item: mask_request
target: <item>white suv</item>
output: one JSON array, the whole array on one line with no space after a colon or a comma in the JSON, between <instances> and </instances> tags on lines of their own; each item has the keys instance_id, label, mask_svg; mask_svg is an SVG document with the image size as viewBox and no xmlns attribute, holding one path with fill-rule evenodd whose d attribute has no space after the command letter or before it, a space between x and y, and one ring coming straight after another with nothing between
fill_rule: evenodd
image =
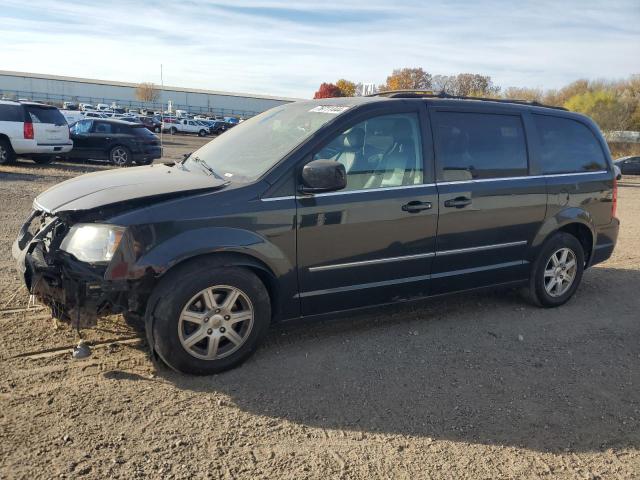
<instances>
[{"instance_id":1,"label":"white suv","mask_svg":"<svg viewBox=\"0 0 640 480\"><path fill-rule=\"evenodd\" d=\"M73 143L70 139L68 125L64 117L56 107L34 102L17 102L0 100L0 164L10 163L15 160L16 156L28 157L37 163L48 163L54 159L56 155L68 153L73 148Z\"/></svg>"}]
</instances>

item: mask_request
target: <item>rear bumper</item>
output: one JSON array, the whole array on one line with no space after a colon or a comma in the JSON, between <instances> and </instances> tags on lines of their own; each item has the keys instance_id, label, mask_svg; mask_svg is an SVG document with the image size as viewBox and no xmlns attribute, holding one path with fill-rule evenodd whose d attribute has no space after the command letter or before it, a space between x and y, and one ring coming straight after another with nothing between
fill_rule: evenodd
<instances>
[{"instance_id":1,"label":"rear bumper","mask_svg":"<svg viewBox=\"0 0 640 480\"><path fill-rule=\"evenodd\" d=\"M617 218L613 218L610 224L602 227L598 227L597 232L596 244L594 247L589 263L589 267L603 262L610 258L614 250L617 240L619 231L620 223Z\"/></svg>"},{"instance_id":2,"label":"rear bumper","mask_svg":"<svg viewBox=\"0 0 640 480\"><path fill-rule=\"evenodd\" d=\"M53 155L67 153L73 148L73 142L69 140L68 142L62 143L53 143L49 144L43 143L38 143L36 140L12 139L12 147L16 154L20 155L39 154L49 154Z\"/></svg>"},{"instance_id":3,"label":"rear bumper","mask_svg":"<svg viewBox=\"0 0 640 480\"><path fill-rule=\"evenodd\" d=\"M161 147L157 146L158 147L147 147L137 152L132 153L133 160L137 162L140 161L147 161L162 158L162 151Z\"/></svg>"}]
</instances>

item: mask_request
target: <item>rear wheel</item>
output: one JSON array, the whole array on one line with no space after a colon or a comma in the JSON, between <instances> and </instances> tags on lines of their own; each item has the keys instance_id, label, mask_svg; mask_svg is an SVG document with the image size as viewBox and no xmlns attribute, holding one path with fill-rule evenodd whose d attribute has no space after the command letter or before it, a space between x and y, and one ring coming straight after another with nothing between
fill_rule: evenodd
<instances>
[{"instance_id":1,"label":"rear wheel","mask_svg":"<svg viewBox=\"0 0 640 480\"><path fill-rule=\"evenodd\" d=\"M538 258L535 262L530 281L530 293L534 301L539 305L545 307L555 307L564 304L573 296L579 285L583 275L585 259L583 246L578 239L572 235L562 232L558 232L548 239L543 246Z\"/></svg>"},{"instance_id":2,"label":"rear wheel","mask_svg":"<svg viewBox=\"0 0 640 480\"><path fill-rule=\"evenodd\" d=\"M161 128L159 127L155 127L154 130L155 133L161 133Z\"/></svg>"},{"instance_id":3,"label":"rear wheel","mask_svg":"<svg viewBox=\"0 0 640 480\"><path fill-rule=\"evenodd\" d=\"M198 136L202 137L206 136L207 132L205 130L201 130L198 132Z\"/></svg>"},{"instance_id":4,"label":"rear wheel","mask_svg":"<svg viewBox=\"0 0 640 480\"><path fill-rule=\"evenodd\" d=\"M13 163L15 161L16 157L15 153L12 148L9 142L4 139L0 139L0 165Z\"/></svg>"},{"instance_id":5,"label":"rear wheel","mask_svg":"<svg viewBox=\"0 0 640 480\"><path fill-rule=\"evenodd\" d=\"M126 147L120 146L116 146L111 149L109 154L109 158L112 163L117 166L122 167L131 165L132 161L132 156L130 151Z\"/></svg>"},{"instance_id":6,"label":"rear wheel","mask_svg":"<svg viewBox=\"0 0 640 480\"><path fill-rule=\"evenodd\" d=\"M169 274L156 289L148 305L156 305L153 314L152 333L157 354L170 367L183 373L202 374L217 373L237 366L252 354L266 334L270 321L270 300L265 287L257 276L247 269L234 267L213 267L209 265L191 264L189 268L183 268Z\"/></svg>"}]
</instances>

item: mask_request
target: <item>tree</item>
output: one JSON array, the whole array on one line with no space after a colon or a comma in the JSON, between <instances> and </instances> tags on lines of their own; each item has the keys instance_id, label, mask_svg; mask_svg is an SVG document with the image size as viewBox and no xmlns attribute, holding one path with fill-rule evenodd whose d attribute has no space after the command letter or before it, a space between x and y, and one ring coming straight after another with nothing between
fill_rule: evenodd
<instances>
[{"instance_id":1,"label":"tree","mask_svg":"<svg viewBox=\"0 0 640 480\"><path fill-rule=\"evenodd\" d=\"M432 87L432 75L426 72L421 68L407 68L395 69L391 75L387 77L385 84L380 86L380 90L384 90L388 91L393 90L430 90Z\"/></svg>"},{"instance_id":2,"label":"tree","mask_svg":"<svg viewBox=\"0 0 640 480\"><path fill-rule=\"evenodd\" d=\"M591 117L599 125L602 130L626 130L633 122L633 118L635 105L618 97L613 90L602 90L588 91L574 95L565 102L564 107L570 110L582 113Z\"/></svg>"},{"instance_id":3,"label":"tree","mask_svg":"<svg viewBox=\"0 0 640 480\"><path fill-rule=\"evenodd\" d=\"M356 92L356 85L355 83L345 79L339 79L335 84L341 92L341 96L348 97L355 96Z\"/></svg>"},{"instance_id":4,"label":"tree","mask_svg":"<svg viewBox=\"0 0 640 480\"><path fill-rule=\"evenodd\" d=\"M339 97L343 96L341 91L339 87L332 83L322 83L319 88L319 90L315 93L313 98L316 99L330 98Z\"/></svg>"},{"instance_id":5,"label":"tree","mask_svg":"<svg viewBox=\"0 0 640 480\"><path fill-rule=\"evenodd\" d=\"M452 94L458 96L478 96L489 97L497 95L500 90L500 87L494 85L490 76L467 73L461 73L456 76L452 86L451 85Z\"/></svg>"},{"instance_id":6,"label":"tree","mask_svg":"<svg viewBox=\"0 0 640 480\"><path fill-rule=\"evenodd\" d=\"M143 102L156 102L160 96L160 92L153 83L147 82L139 84L135 91L135 95L137 99Z\"/></svg>"},{"instance_id":7,"label":"tree","mask_svg":"<svg viewBox=\"0 0 640 480\"><path fill-rule=\"evenodd\" d=\"M537 102L541 103L544 95L542 89L537 88L517 87L510 87L505 89L503 93L503 97L507 99L513 99L530 101Z\"/></svg>"}]
</instances>

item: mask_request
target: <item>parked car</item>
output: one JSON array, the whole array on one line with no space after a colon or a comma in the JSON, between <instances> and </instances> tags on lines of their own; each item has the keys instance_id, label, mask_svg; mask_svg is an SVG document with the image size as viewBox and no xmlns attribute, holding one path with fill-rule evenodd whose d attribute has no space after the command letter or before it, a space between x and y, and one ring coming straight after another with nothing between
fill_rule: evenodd
<instances>
[{"instance_id":1,"label":"parked car","mask_svg":"<svg viewBox=\"0 0 640 480\"><path fill-rule=\"evenodd\" d=\"M111 110L111 109L110 105L102 103L98 103L100 104L97 104L95 109L99 111L104 111Z\"/></svg>"},{"instance_id":2,"label":"parked car","mask_svg":"<svg viewBox=\"0 0 640 480\"><path fill-rule=\"evenodd\" d=\"M619 167L621 174L628 175L640 175L640 156L629 156L625 157L621 157L614 162L617 167Z\"/></svg>"},{"instance_id":3,"label":"parked car","mask_svg":"<svg viewBox=\"0 0 640 480\"><path fill-rule=\"evenodd\" d=\"M223 133L236 125L227 122L225 121L215 121L213 125L210 128L211 135L212 134L219 135Z\"/></svg>"},{"instance_id":4,"label":"parked car","mask_svg":"<svg viewBox=\"0 0 640 480\"><path fill-rule=\"evenodd\" d=\"M64 102L63 103L63 109L70 110L78 110L79 108L78 102L66 101Z\"/></svg>"},{"instance_id":5,"label":"parked car","mask_svg":"<svg viewBox=\"0 0 640 480\"><path fill-rule=\"evenodd\" d=\"M136 123L140 124L142 123L139 118L131 116L123 116L117 119L131 123Z\"/></svg>"},{"instance_id":6,"label":"parked car","mask_svg":"<svg viewBox=\"0 0 640 480\"><path fill-rule=\"evenodd\" d=\"M70 131L75 146L65 157L75 159L86 159L107 160L117 166L128 166L134 163L141 165L146 165L161 157L161 149L158 137L152 133L142 124L112 119L84 119L71 126Z\"/></svg>"},{"instance_id":7,"label":"parked car","mask_svg":"<svg viewBox=\"0 0 640 480\"><path fill-rule=\"evenodd\" d=\"M90 111L95 110L95 108L92 104L86 103L80 103L80 110L85 111Z\"/></svg>"},{"instance_id":8,"label":"parked car","mask_svg":"<svg viewBox=\"0 0 640 480\"><path fill-rule=\"evenodd\" d=\"M176 163L88 174L55 186L35 198L36 211L30 216L12 248L29 291L68 321L85 324L114 311L145 318L148 342L159 358L178 371L205 374L227 370L249 357L263 339L271 323L299 318L318 318L339 312L494 286L527 286L535 304L556 308L571 299L579 285L584 269L608 259L614 250L620 225L616 217L617 191L609 150L597 126L586 116L556 108L506 101L449 99L402 91L389 97L336 98L283 104L250 119Z\"/></svg>"},{"instance_id":9,"label":"parked car","mask_svg":"<svg viewBox=\"0 0 640 480\"><path fill-rule=\"evenodd\" d=\"M614 174L617 181L619 181L622 179L622 175L621 170L614 162L613 166L614 170Z\"/></svg>"},{"instance_id":10,"label":"parked car","mask_svg":"<svg viewBox=\"0 0 640 480\"><path fill-rule=\"evenodd\" d=\"M180 119L179 118L170 122L164 121L162 129L171 133L171 134L182 133L193 133L199 136L205 136L209 134L209 129L205 125L199 124L196 120Z\"/></svg>"},{"instance_id":11,"label":"parked car","mask_svg":"<svg viewBox=\"0 0 640 480\"><path fill-rule=\"evenodd\" d=\"M139 119L147 129L155 133L160 133L162 124L160 120L156 117L144 116L140 116Z\"/></svg>"},{"instance_id":12,"label":"parked car","mask_svg":"<svg viewBox=\"0 0 640 480\"><path fill-rule=\"evenodd\" d=\"M83 111L83 116L87 118L108 118L109 115L106 114L101 112L93 111Z\"/></svg>"},{"instance_id":13,"label":"parked car","mask_svg":"<svg viewBox=\"0 0 640 480\"><path fill-rule=\"evenodd\" d=\"M85 118L85 112L84 112L77 110L60 110L61 115L62 114L66 121L68 125L70 125L76 122Z\"/></svg>"},{"instance_id":14,"label":"parked car","mask_svg":"<svg viewBox=\"0 0 640 480\"><path fill-rule=\"evenodd\" d=\"M69 152L72 148L73 144L69 137L69 128L65 118L56 107L34 102L0 101L0 164L5 164L13 162L17 156L31 158L34 162L42 164L49 163L58 155Z\"/></svg>"}]
</instances>

